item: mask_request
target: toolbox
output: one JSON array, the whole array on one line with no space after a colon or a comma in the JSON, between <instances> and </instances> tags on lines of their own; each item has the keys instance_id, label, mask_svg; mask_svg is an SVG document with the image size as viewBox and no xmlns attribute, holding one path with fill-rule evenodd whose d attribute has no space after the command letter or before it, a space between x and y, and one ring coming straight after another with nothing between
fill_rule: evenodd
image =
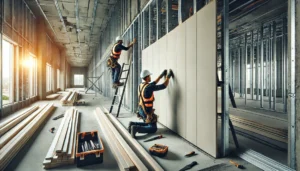
<instances>
[{"instance_id":1,"label":"toolbox","mask_svg":"<svg viewBox=\"0 0 300 171\"><path fill-rule=\"evenodd\" d=\"M168 151L168 146L159 144L154 144L153 146L149 148L149 149L150 154L161 157L167 156L166 155Z\"/></svg>"},{"instance_id":2,"label":"toolbox","mask_svg":"<svg viewBox=\"0 0 300 171\"><path fill-rule=\"evenodd\" d=\"M100 138L99 137L98 131L92 131L90 132L84 132L78 133L77 137L76 146L76 159L77 167L79 167L94 164L98 164L103 162L103 157L104 147L102 142Z\"/></svg>"}]
</instances>

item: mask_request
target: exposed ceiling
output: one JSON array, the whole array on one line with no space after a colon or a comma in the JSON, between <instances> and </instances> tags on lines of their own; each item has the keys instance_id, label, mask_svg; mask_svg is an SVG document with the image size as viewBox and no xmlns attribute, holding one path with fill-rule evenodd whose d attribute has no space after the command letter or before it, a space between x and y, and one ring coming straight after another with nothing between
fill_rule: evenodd
<instances>
[{"instance_id":1,"label":"exposed ceiling","mask_svg":"<svg viewBox=\"0 0 300 171\"><path fill-rule=\"evenodd\" d=\"M110 14L117 0L27 0L31 5L35 4L38 9L42 10L51 26L48 26L50 30L54 31L55 41L59 43L66 51L67 60L71 66L82 67L88 66L92 57L92 56L97 44L98 44L101 33L106 26L109 19Z\"/></svg>"}]
</instances>

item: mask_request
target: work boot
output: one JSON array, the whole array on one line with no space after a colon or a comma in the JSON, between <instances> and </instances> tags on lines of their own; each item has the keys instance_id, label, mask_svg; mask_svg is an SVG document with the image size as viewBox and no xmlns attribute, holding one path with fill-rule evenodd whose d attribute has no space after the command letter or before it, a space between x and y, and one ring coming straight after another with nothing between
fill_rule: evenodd
<instances>
[{"instance_id":1,"label":"work boot","mask_svg":"<svg viewBox=\"0 0 300 171\"><path fill-rule=\"evenodd\" d=\"M123 86L125 84L123 82L120 82L116 83L116 86Z\"/></svg>"},{"instance_id":2,"label":"work boot","mask_svg":"<svg viewBox=\"0 0 300 171\"><path fill-rule=\"evenodd\" d=\"M138 130L139 126L133 125L131 127L131 133L130 131L131 135L132 138L136 138L135 134L139 131Z\"/></svg>"},{"instance_id":3,"label":"work boot","mask_svg":"<svg viewBox=\"0 0 300 171\"><path fill-rule=\"evenodd\" d=\"M131 127L133 123L133 122L130 121L128 127L128 132L131 133Z\"/></svg>"}]
</instances>

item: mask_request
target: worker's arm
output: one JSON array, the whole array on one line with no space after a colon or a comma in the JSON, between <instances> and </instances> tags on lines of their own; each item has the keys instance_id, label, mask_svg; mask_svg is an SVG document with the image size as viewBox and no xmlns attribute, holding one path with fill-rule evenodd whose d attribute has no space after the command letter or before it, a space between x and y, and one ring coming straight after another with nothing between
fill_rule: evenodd
<instances>
[{"instance_id":1,"label":"worker's arm","mask_svg":"<svg viewBox=\"0 0 300 171\"><path fill-rule=\"evenodd\" d=\"M154 81L156 85L158 82L159 82L162 77L167 75L167 70L164 70L158 78Z\"/></svg>"},{"instance_id":2,"label":"worker's arm","mask_svg":"<svg viewBox=\"0 0 300 171\"><path fill-rule=\"evenodd\" d=\"M127 50L131 48L132 46L133 48L133 46L136 42L136 38L134 38L133 42L132 42L128 45Z\"/></svg>"}]
</instances>

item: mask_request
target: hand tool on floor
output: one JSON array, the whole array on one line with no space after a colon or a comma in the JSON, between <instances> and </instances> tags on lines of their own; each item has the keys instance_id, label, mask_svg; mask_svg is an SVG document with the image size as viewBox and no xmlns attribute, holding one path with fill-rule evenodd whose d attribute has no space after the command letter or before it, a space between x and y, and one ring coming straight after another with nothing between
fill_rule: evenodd
<instances>
[{"instance_id":1,"label":"hand tool on floor","mask_svg":"<svg viewBox=\"0 0 300 171\"><path fill-rule=\"evenodd\" d=\"M163 135L159 135L148 139L143 142L146 142L153 141L154 140L163 138Z\"/></svg>"},{"instance_id":2,"label":"hand tool on floor","mask_svg":"<svg viewBox=\"0 0 300 171\"><path fill-rule=\"evenodd\" d=\"M190 157L196 154L195 151L192 151L184 156L189 157Z\"/></svg>"},{"instance_id":3,"label":"hand tool on floor","mask_svg":"<svg viewBox=\"0 0 300 171\"><path fill-rule=\"evenodd\" d=\"M64 117L64 114L61 114L61 115L54 117L53 120L56 120L60 118Z\"/></svg>"},{"instance_id":4,"label":"hand tool on floor","mask_svg":"<svg viewBox=\"0 0 300 171\"><path fill-rule=\"evenodd\" d=\"M52 133L54 133L55 127L52 127L49 131Z\"/></svg>"},{"instance_id":5,"label":"hand tool on floor","mask_svg":"<svg viewBox=\"0 0 300 171\"><path fill-rule=\"evenodd\" d=\"M240 169L243 169L244 167L244 166L237 163L231 160L230 161L231 165L232 164L236 167Z\"/></svg>"},{"instance_id":6,"label":"hand tool on floor","mask_svg":"<svg viewBox=\"0 0 300 171\"><path fill-rule=\"evenodd\" d=\"M198 164L196 161L191 162L193 163L187 165L178 171L183 171L191 169L193 167Z\"/></svg>"}]
</instances>

